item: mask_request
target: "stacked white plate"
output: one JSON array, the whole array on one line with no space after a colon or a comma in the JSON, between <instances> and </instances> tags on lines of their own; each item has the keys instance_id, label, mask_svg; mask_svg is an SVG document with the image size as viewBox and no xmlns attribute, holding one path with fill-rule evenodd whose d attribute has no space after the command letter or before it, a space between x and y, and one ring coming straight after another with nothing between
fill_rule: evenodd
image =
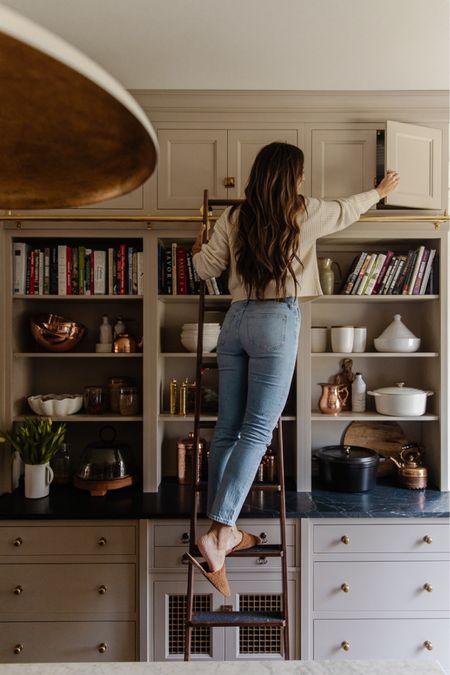
<instances>
[{"instance_id":1,"label":"stacked white plate","mask_svg":"<svg viewBox=\"0 0 450 675\"><path fill-rule=\"evenodd\" d=\"M220 323L203 323L203 352L211 352L216 348L219 334L220 332ZM181 340L182 344L188 351L193 352L197 351L198 323L188 323L182 325Z\"/></svg>"}]
</instances>

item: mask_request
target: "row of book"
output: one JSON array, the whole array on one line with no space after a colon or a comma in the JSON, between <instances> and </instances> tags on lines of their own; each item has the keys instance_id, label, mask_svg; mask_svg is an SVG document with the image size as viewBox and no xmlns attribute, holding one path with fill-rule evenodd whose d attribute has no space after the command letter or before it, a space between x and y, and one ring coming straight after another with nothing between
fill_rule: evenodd
<instances>
[{"instance_id":1,"label":"row of book","mask_svg":"<svg viewBox=\"0 0 450 675\"><path fill-rule=\"evenodd\" d=\"M191 250L183 245L173 242L166 245L159 241L158 250L158 292L162 295L195 295L199 293L200 281L192 261L192 254ZM208 294L213 295L229 294L226 278L223 274L220 278L213 278L206 280L206 289Z\"/></svg>"},{"instance_id":2,"label":"row of book","mask_svg":"<svg viewBox=\"0 0 450 675\"><path fill-rule=\"evenodd\" d=\"M361 295L422 295L436 292L435 285L435 276L432 270L436 268L436 250L420 246L414 250L410 250L406 253L397 254L390 250L383 253L371 253L363 252L354 259L350 271L341 291L342 294Z\"/></svg>"},{"instance_id":3,"label":"row of book","mask_svg":"<svg viewBox=\"0 0 450 675\"><path fill-rule=\"evenodd\" d=\"M93 249L83 245L72 246L63 244L35 248L26 242L13 242L13 293L31 295L92 295L96 294L123 295L143 295L143 253L134 247L124 243L105 249Z\"/></svg>"}]
</instances>

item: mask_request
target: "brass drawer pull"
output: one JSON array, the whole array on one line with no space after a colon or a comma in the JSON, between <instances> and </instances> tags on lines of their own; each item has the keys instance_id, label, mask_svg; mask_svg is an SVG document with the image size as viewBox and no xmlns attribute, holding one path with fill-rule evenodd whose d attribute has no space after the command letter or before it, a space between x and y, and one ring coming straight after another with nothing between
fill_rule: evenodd
<instances>
[{"instance_id":1,"label":"brass drawer pull","mask_svg":"<svg viewBox=\"0 0 450 675\"><path fill-rule=\"evenodd\" d=\"M426 650L431 651L433 650L433 645L431 641L427 640L426 640L423 645Z\"/></svg>"},{"instance_id":2,"label":"brass drawer pull","mask_svg":"<svg viewBox=\"0 0 450 675\"><path fill-rule=\"evenodd\" d=\"M97 651L102 654L106 652L107 650L107 644L105 643L100 643L97 647Z\"/></svg>"},{"instance_id":3,"label":"brass drawer pull","mask_svg":"<svg viewBox=\"0 0 450 675\"><path fill-rule=\"evenodd\" d=\"M429 583L425 583L423 587L425 591L426 591L430 593L433 591L433 588L431 584Z\"/></svg>"},{"instance_id":4,"label":"brass drawer pull","mask_svg":"<svg viewBox=\"0 0 450 675\"><path fill-rule=\"evenodd\" d=\"M13 651L14 651L14 654L18 654L17 655L21 653L23 649L23 645L21 644L16 644Z\"/></svg>"},{"instance_id":5,"label":"brass drawer pull","mask_svg":"<svg viewBox=\"0 0 450 675\"><path fill-rule=\"evenodd\" d=\"M105 585L100 585L97 590L100 595L104 595L107 591L107 586Z\"/></svg>"},{"instance_id":6,"label":"brass drawer pull","mask_svg":"<svg viewBox=\"0 0 450 675\"><path fill-rule=\"evenodd\" d=\"M349 584L345 583L343 583L340 588L341 591L345 593L348 593L350 591L350 587Z\"/></svg>"},{"instance_id":7,"label":"brass drawer pull","mask_svg":"<svg viewBox=\"0 0 450 675\"><path fill-rule=\"evenodd\" d=\"M342 641L340 647L342 650L348 652L350 649L350 643L347 641Z\"/></svg>"},{"instance_id":8,"label":"brass drawer pull","mask_svg":"<svg viewBox=\"0 0 450 675\"><path fill-rule=\"evenodd\" d=\"M265 532L261 532L259 536L261 540L261 543L266 543L268 542L268 538L266 533Z\"/></svg>"},{"instance_id":9,"label":"brass drawer pull","mask_svg":"<svg viewBox=\"0 0 450 675\"><path fill-rule=\"evenodd\" d=\"M427 544L431 544L432 542L433 541L431 536L427 535L423 537L423 542Z\"/></svg>"},{"instance_id":10,"label":"brass drawer pull","mask_svg":"<svg viewBox=\"0 0 450 675\"><path fill-rule=\"evenodd\" d=\"M22 594L23 590L23 587L21 585L17 585L14 589L14 591L13 591L15 595L19 595Z\"/></svg>"},{"instance_id":11,"label":"brass drawer pull","mask_svg":"<svg viewBox=\"0 0 450 675\"><path fill-rule=\"evenodd\" d=\"M106 537L100 537L98 541L98 545L102 547L106 545L107 544L107 540Z\"/></svg>"},{"instance_id":12,"label":"brass drawer pull","mask_svg":"<svg viewBox=\"0 0 450 675\"><path fill-rule=\"evenodd\" d=\"M340 540L344 545L348 545L350 543L350 539L347 535L343 535Z\"/></svg>"},{"instance_id":13,"label":"brass drawer pull","mask_svg":"<svg viewBox=\"0 0 450 675\"><path fill-rule=\"evenodd\" d=\"M227 188L234 188L235 186L235 177L233 176L228 176L224 178L224 186Z\"/></svg>"},{"instance_id":14,"label":"brass drawer pull","mask_svg":"<svg viewBox=\"0 0 450 675\"><path fill-rule=\"evenodd\" d=\"M181 557L181 564L186 565L190 564L189 563L189 559L186 553L184 553Z\"/></svg>"},{"instance_id":15,"label":"brass drawer pull","mask_svg":"<svg viewBox=\"0 0 450 675\"><path fill-rule=\"evenodd\" d=\"M23 543L23 541L21 537L17 537L13 542L13 545L16 547L20 547Z\"/></svg>"},{"instance_id":16,"label":"brass drawer pull","mask_svg":"<svg viewBox=\"0 0 450 675\"><path fill-rule=\"evenodd\" d=\"M268 563L268 558L265 556L261 556L256 559L256 564L259 565L267 565Z\"/></svg>"},{"instance_id":17,"label":"brass drawer pull","mask_svg":"<svg viewBox=\"0 0 450 675\"><path fill-rule=\"evenodd\" d=\"M190 536L188 532L183 532L181 536L181 542L184 543L189 543L190 539Z\"/></svg>"}]
</instances>

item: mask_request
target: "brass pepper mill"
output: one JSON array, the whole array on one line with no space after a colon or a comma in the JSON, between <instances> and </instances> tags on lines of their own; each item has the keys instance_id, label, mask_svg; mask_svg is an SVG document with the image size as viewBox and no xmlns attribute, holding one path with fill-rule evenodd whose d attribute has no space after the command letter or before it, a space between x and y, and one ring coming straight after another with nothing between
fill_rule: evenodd
<instances>
[{"instance_id":1,"label":"brass pepper mill","mask_svg":"<svg viewBox=\"0 0 450 675\"><path fill-rule=\"evenodd\" d=\"M182 416L187 416L187 408L188 386L188 377L181 384L179 390L179 407L178 414Z\"/></svg>"},{"instance_id":2,"label":"brass pepper mill","mask_svg":"<svg viewBox=\"0 0 450 675\"><path fill-rule=\"evenodd\" d=\"M169 411L171 415L176 414L177 402L177 392L178 386L177 381L175 378L171 380L169 387Z\"/></svg>"}]
</instances>

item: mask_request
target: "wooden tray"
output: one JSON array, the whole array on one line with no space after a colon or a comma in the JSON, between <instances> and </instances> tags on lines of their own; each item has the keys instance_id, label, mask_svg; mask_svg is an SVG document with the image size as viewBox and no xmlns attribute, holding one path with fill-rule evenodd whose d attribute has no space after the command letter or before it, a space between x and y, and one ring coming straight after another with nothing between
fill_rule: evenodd
<instances>
[{"instance_id":1,"label":"wooden tray","mask_svg":"<svg viewBox=\"0 0 450 675\"><path fill-rule=\"evenodd\" d=\"M74 486L81 489L90 491L91 496L105 496L108 490L113 490L118 489L132 485L133 481L132 475L121 478L101 481L87 480L79 478L75 476L73 480Z\"/></svg>"},{"instance_id":2,"label":"wooden tray","mask_svg":"<svg viewBox=\"0 0 450 675\"><path fill-rule=\"evenodd\" d=\"M353 422L346 428L343 439L344 445L354 445L369 448L374 450L388 459L391 456L397 456L401 450L402 446L407 443L407 439L400 425L396 422ZM395 468L394 462L387 461L378 465L377 476L385 476L394 472Z\"/></svg>"}]
</instances>

